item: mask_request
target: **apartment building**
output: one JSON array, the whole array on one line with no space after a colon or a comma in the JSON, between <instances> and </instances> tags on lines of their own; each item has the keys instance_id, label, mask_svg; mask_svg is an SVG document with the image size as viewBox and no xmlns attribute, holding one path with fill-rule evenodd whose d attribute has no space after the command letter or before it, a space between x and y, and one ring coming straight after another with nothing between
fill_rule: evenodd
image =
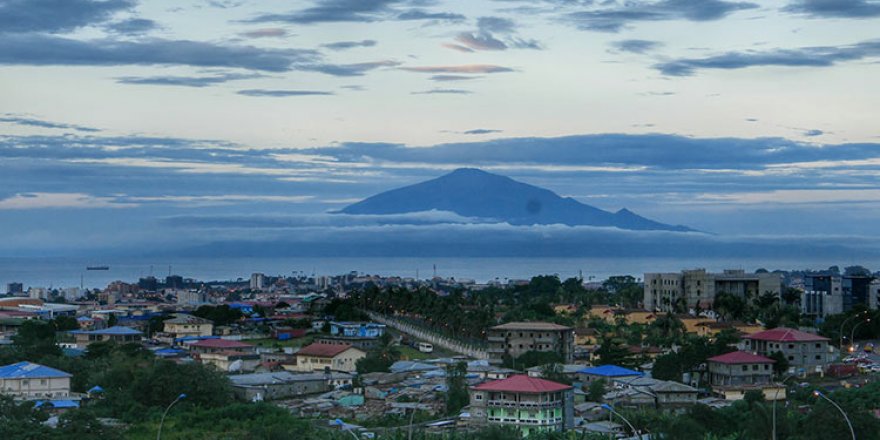
<instances>
[{"instance_id":1,"label":"apartment building","mask_svg":"<svg viewBox=\"0 0 880 440\"><path fill-rule=\"evenodd\" d=\"M744 298L763 294L767 292L780 296L782 289L782 278L780 274L772 273L747 273L743 270L725 270L721 273L711 273L703 269L685 270L679 273L644 273L644 306L646 310L672 312L684 312L695 309L711 309L716 295L720 293L733 294Z\"/></svg>"},{"instance_id":2,"label":"apartment building","mask_svg":"<svg viewBox=\"0 0 880 440\"><path fill-rule=\"evenodd\" d=\"M707 359L710 382L713 392L723 397L727 400L741 400L749 390L762 390L766 400L786 399L785 388L773 383L773 365L775 361L767 357L743 351L736 351Z\"/></svg>"},{"instance_id":3,"label":"apartment building","mask_svg":"<svg viewBox=\"0 0 880 440\"><path fill-rule=\"evenodd\" d=\"M781 352L789 362L789 372L794 373L821 373L824 369L833 359L834 355L828 343L829 339L824 337L790 328L780 327L744 336L744 343L747 351L751 351L763 356L769 356L776 352Z\"/></svg>"},{"instance_id":4,"label":"apartment building","mask_svg":"<svg viewBox=\"0 0 880 440\"><path fill-rule=\"evenodd\" d=\"M560 431L573 427L573 395L571 386L526 375L514 375L504 379L486 382L469 389L470 401L471 422L477 426L498 425L516 427L525 437L537 432Z\"/></svg>"},{"instance_id":5,"label":"apartment building","mask_svg":"<svg viewBox=\"0 0 880 440\"><path fill-rule=\"evenodd\" d=\"M494 359L500 359L507 355L514 359L530 351L554 352L560 355L564 363L572 363L574 347L574 335L573 328L552 323L542 322L513 322L488 328L487 337L490 356Z\"/></svg>"},{"instance_id":6,"label":"apartment building","mask_svg":"<svg viewBox=\"0 0 880 440\"><path fill-rule=\"evenodd\" d=\"M70 382L71 374L45 366L28 362L21 362L0 367L0 395L10 396L15 399L20 400L65 399L70 396Z\"/></svg>"}]
</instances>

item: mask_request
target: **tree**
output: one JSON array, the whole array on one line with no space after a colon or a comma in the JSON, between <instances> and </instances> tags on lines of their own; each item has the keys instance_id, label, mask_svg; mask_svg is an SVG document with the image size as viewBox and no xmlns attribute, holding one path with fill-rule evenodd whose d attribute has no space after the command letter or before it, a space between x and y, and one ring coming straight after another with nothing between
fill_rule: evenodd
<instances>
[{"instance_id":1,"label":"tree","mask_svg":"<svg viewBox=\"0 0 880 440\"><path fill-rule=\"evenodd\" d=\"M623 366L633 366L634 361L630 354L624 340L617 338L604 338L595 353L599 357L601 364L607 364Z\"/></svg>"},{"instance_id":2,"label":"tree","mask_svg":"<svg viewBox=\"0 0 880 440\"><path fill-rule=\"evenodd\" d=\"M375 372L388 372L391 365L395 362L400 359L400 352L393 344L393 339L390 334L385 333L379 338L379 342L377 348L368 352L367 356L359 360L356 364L356 368L359 374Z\"/></svg>"},{"instance_id":3,"label":"tree","mask_svg":"<svg viewBox=\"0 0 880 440\"><path fill-rule=\"evenodd\" d=\"M682 367L677 353L670 352L656 358L651 373L652 373L652 377L661 380L665 380L680 381L682 378Z\"/></svg>"},{"instance_id":4,"label":"tree","mask_svg":"<svg viewBox=\"0 0 880 440\"><path fill-rule=\"evenodd\" d=\"M65 331L76 330L80 329L78 321L74 318L69 316L59 316L52 320L53 327L54 326L56 331Z\"/></svg>"},{"instance_id":5,"label":"tree","mask_svg":"<svg viewBox=\"0 0 880 440\"><path fill-rule=\"evenodd\" d=\"M713 304L714 310L725 320L740 320L744 318L748 309L748 304L743 298L729 293L721 292L716 295Z\"/></svg>"},{"instance_id":6,"label":"tree","mask_svg":"<svg viewBox=\"0 0 880 440\"><path fill-rule=\"evenodd\" d=\"M588 388L588 397L590 401L597 402L601 402L606 391L606 383L604 379L592 380Z\"/></svg>"},{"instance_id":7,"label":"tree","mask_svg":"<svg viewBox=\"0 0 880 440\"><path fill-rule=\"evenodd\" d=\"M42 321L27 320L20 326L16 335L12 337L14 349L17 351L22 359L37 362L43 358L49 356L60 356L62 352L55 342L55 326Z\"/></svg>"},{"instance_id":8,"label":"tree","mask_svg":"<svg viewBox=\"0 0 880 440\"><path fill-rule=\"evenodd\" d=\"M776 361L773 365L773 369L776 376L781 378L789 369L789 362L786 356L780 351L775 351L768 357Z\"/></svg>"},{"instance_id":9,"label":"tree","mask_svg":"<svg viewBox=\"0 0 880 440\"><path fill-rule=\"evenodd\" d=\"M466 378L467 370L467 364L463 362L459 362L453 365L449 365L446 370L447 393L446 396L446 411L447 415L456 415L463 407L468 405L469 401Z\"/></svg>"},{"instance_id":10,"label":"tree","mask_svg":"<svg viewBox=\"0 0 880 440\"><path fill-rule=\"evenodd\" d=\"M522 370L533 367L550 364L557 364L564 363L562 356L555 352L530 350L524 353L515 359L507 358L503 360L503 367Z\"/></svg>"}]
</instances>

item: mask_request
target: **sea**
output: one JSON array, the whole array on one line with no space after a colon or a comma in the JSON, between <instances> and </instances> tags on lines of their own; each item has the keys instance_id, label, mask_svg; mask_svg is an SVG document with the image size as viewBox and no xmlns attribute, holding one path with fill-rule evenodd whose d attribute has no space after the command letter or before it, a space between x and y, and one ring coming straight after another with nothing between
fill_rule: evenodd
<instances>
[{"instance_id":1,"label":"sea","mask_svg":"<svg viewBox=\"0 0 880 440\"><path fill-rule=\"evenodd\" d=\"M351 273L428 279L435 276L475 281L481 283L495 280L526 279L536 275L557 275L562 279L580 276L586 281L600 281L616 275L631 275L640 279L647 272L676 272L683 269L702 268L712 271L727 269L743 269L750 272L762 267L769 270L825 269L833 265L842 267L857 264L876 270L880 267L880 261L838 261L806 256L783 260L775 258L749 260L718 258L545 258L500 257L434 258L396 258L380 257L358 258L314 258L302 257L280 258L145 258L132 256L103 259L84 257L66 257L28 258L0 257L0 292L6 293L7 283L23 283L25 287L43 287L60 288L69 287L102 288L114 281L136 282L139 278L151 275L161 279L170 274L203 281L231 281L249 278L252 273L258 272L274 276L323 275L337 275ZM106 266L109 270L86 270L91 266Z\"/></svg>"}]
</instances>

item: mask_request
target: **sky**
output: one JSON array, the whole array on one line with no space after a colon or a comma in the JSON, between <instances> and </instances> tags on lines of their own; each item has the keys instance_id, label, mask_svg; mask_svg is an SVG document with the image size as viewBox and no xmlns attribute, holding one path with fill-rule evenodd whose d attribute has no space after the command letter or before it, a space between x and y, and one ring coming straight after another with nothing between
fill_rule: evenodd
<instances>
[{"instance_id":1,"label":"sky","mask_svg":"<svg viewBox=\"0 0 880 440\"><path fill-rule=\"evenodd\" d=\"M382 233L438 234L438 225L464 227L443 213L400 219L354 219L329 212L381 191L433 178L460 167L477 167L515 178L604 209L626 208L661 222L686 225L728 240L776 238L854 242L873 239L880 216L880 111L880 0L788 0L756 2L732 0L496 0L488 1L378 0L241 1L231 0L0 0L0 241L0 255L42 255L103 250L163 248L233 239L268 241L306 236L330 240ZM536 226L530 234L551 233Z\"/></svg>"}]
</instances>

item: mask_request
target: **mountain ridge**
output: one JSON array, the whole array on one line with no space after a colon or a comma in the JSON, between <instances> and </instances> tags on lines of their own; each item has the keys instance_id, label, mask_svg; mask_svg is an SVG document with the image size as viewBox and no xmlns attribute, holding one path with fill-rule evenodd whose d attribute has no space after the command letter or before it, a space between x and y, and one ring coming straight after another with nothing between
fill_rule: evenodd
<instances>
[{"instance_id":1,"label":"mountain ridge","mask_svg":"<svg viewBox=\"0 0 880 440\"><path fill-rule=\"evenodd\" d=\"M630 230L653 230L683 232L696 232L691 228L681 225L669 225L643 217L625 208L612 213L583 203L569 197L563 197L550 190L518 181L506 176L494 174L475 168L460 168L437 178L380 193L350 205L336 212L351 215L381 215L400 214L433 210L453 212L464 217L472 217L505 222L515 225L559 224L573 226L604 226Z\"/></svg>"}]
</instances>

